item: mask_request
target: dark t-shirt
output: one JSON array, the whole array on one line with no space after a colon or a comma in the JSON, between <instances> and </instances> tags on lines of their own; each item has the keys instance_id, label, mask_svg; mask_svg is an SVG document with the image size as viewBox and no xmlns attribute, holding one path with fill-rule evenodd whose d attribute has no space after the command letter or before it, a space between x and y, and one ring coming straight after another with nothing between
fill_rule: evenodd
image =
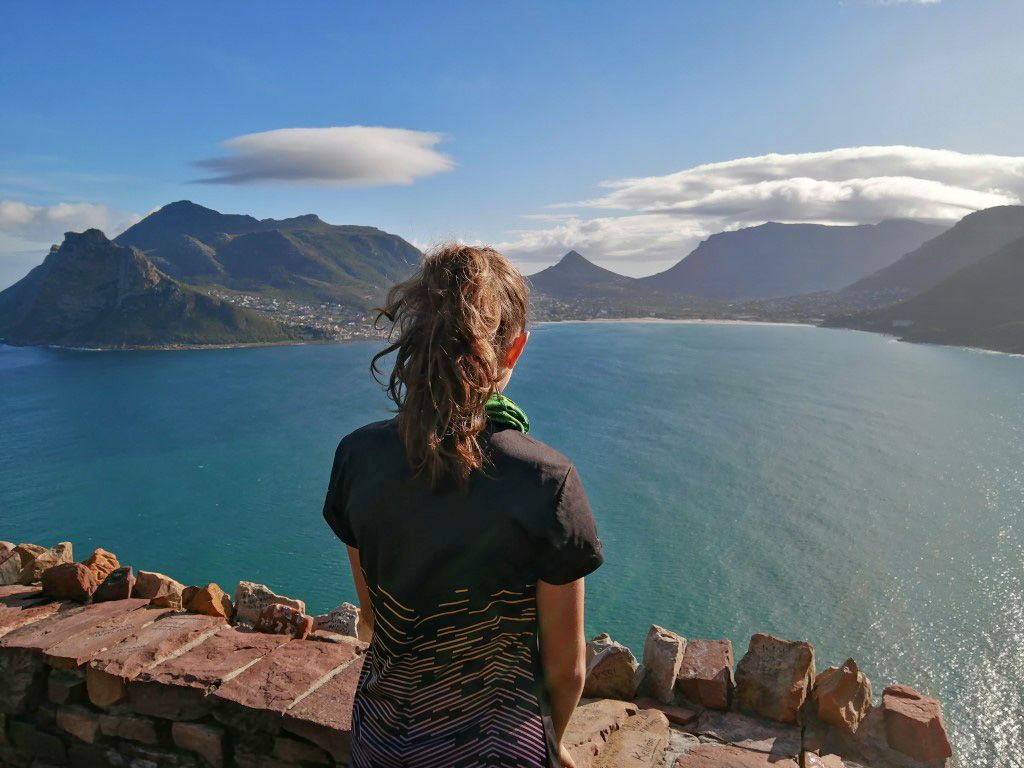
<instances>
[{"instance_id":1,"label":"dark t-shirt","mask_svg":"<svg viewBox=\"0 0 1024 768\"><path fill-rule=\"evenodd\" d=\"M539 579L552 584L569 583L595 570L602 562L601 546L580 477L568 458L519 430L497 428L480 436L488 463L483 471L474 472L465 491L432 492L425 477L412 477L394 419L365 426L346 436L337 449L323 517L343 542L357 548L375 614L375 631L358 686L353 711L353 766L415 765L419 768L466 768L470 766L557 766L537 639L536 583Z\"/></svg>"}]
</instances>

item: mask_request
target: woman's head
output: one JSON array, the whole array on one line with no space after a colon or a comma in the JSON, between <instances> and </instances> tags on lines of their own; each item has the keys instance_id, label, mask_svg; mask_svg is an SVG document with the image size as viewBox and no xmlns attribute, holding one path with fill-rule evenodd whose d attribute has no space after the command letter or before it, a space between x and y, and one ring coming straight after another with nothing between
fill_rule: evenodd
<instances>
[{"instance_id":1,"label":"woman's head","mask_svg":"<svg viewBox=\"0 0 1024 768\"><path fill-rule=\"evenodd\" d=\"M394 366L387 383L388 394L398 407L398 426L412 469L426 474L435 488L447 477L462 483L474 469L480 468L484 460L478 438L486 426L485 401L503 388L526 341L527 287L519 271L496 249L448 243L429 251L415 276L391 288L378 318L386 317L392 324L389 346L373 358L372 371L379 376L378 361L394 351Z\"/></svg>"}]
</instances>

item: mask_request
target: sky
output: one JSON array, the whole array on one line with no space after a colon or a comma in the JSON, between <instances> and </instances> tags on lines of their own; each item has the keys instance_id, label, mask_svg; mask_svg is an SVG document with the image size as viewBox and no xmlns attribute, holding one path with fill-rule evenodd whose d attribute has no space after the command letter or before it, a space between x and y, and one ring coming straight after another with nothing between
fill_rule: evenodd
<instances>
[{"instance_id":1,"label":"sky","mask_svg":"<svg viewBox=\"0 0 1024 768\"><path fill-rule=\"evenodd\" d=\"M225 212L280 218L313 212L330 223L375 225L423 247L447 239L497 244L528 274L554 262L570 248L622 274L645 275L669 267L711 233L774 220L853 224L900 217L954 221L972 210L1024 200L1024 60L1020 44L1024 6L1019 0L721 0L714 2L264 2L105 3L37 2L0 5L0 288L17 280L67 231L97 226L111 236L168 202L185 199Z\"/></svg>"}]
</instances>

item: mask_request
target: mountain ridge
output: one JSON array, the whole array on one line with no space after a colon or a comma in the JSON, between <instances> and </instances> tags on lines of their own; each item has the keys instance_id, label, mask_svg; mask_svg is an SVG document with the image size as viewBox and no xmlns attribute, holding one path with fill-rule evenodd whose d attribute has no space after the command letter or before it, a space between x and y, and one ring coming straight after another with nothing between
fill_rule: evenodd
<instances>
[{"instance_id":1,"label":"mountain ridge","mask_svg":"<svg viewBox=\"0 0 1024 768\"><path fill-rule=\"evenodd\" d=\"M135 246L171 277L195 285L215 285L233 291L272 294L308 302L331 301L362 309L370 308L381 299L389 286L411 274L422 255L419 250L398 236L370 226L327 224L314 213L283 219L260 219L244 214L225 214L188 201L177 201L162 207L114 238L118 244Z\"/></svg>"},{"instance_id":2,"label":"mountain ridge","mask_svg":"<svg viewBox=\"0 0 1024 768\"><path fill-rule=\"evenodd\" d=\"M54 246L44 261L21 280L0 293L0 338L13 345L51 345L98 348L159 347L171 345L198 346L299 341L303 334L260 314L207 295L164 274L138 249L116 244L95 228L81 233L68 232L61 246Z\"/></svg>"}]
</instances>

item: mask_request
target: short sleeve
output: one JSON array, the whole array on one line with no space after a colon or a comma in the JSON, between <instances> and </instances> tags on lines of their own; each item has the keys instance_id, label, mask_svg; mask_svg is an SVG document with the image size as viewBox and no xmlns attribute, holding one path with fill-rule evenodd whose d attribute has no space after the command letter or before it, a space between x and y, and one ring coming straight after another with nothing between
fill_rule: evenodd
<instances>
[{"instance_id":1,"label":"short sleeve","mask_svg":"<svg viewBox=\"0 0 1024 768\"><path fill-rule=\"evenodd\" d=\"M337 449L331 473L323 510L324 518L334 533L346 544L353 547L358 546L349 518L348 502L349 488L349 480L347 471L349 459L349 448L343 439Z\"/></svg>"},{"instance_id":2,"label":"short sleeve","mask_svg":"<svg viewBox=\"0 0 1024 768\"><path fill-rule=\"evenodd\" d=\"M553 529L549 532L548 543L541 566L540 579L551 584L566 584L585 576L598 568L603 562L602 546L596 530L596 525L581 480L575 466L570 466L557 495Z\"/></svg>"}]
</instances>

